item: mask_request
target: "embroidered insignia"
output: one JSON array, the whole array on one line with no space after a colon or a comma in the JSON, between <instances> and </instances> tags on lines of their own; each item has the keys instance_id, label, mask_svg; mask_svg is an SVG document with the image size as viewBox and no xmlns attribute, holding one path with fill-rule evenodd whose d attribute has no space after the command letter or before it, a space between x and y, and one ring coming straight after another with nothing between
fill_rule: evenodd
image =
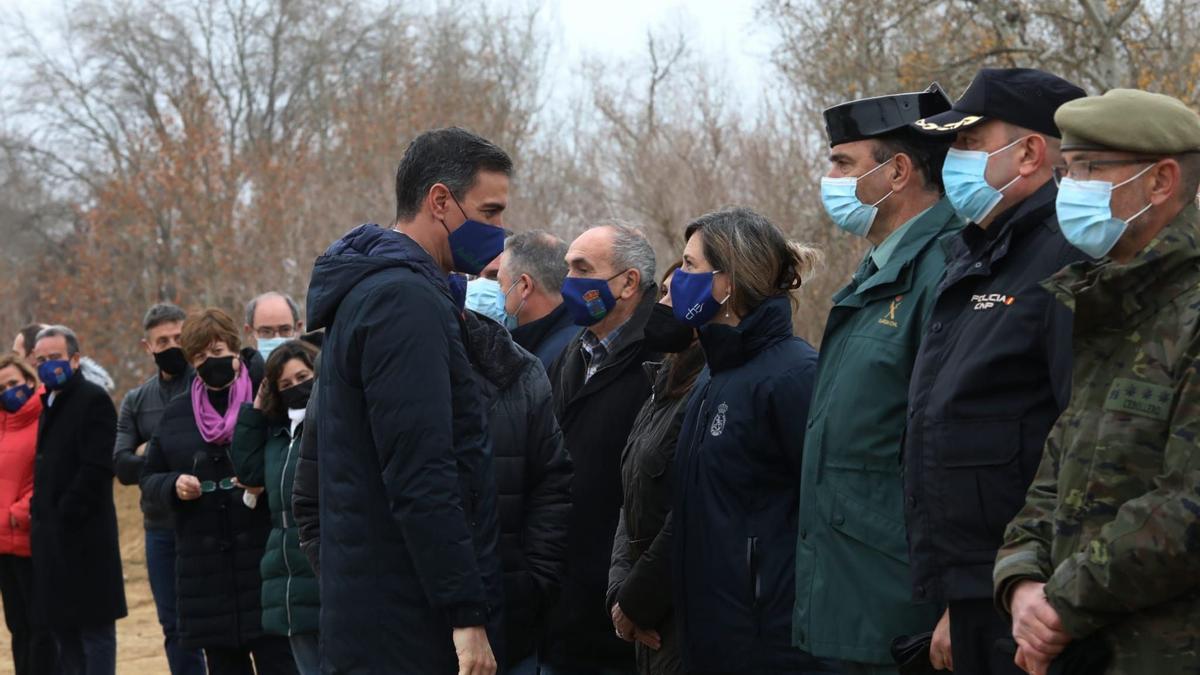
<instances>
[{"instance_id":1,"label":"embroidered insignia","mask_svg":"<svg viewBox=\"0 0 1200 675\"><path fill-rule=\"evenodd\" d=\"M1170 402L1175 398L1172 388L1142 381L1116 377L1113 381L1104 405L1105 410L1164 421L1170 418Z\"/></svg>"},{"instance_id":2,"label":"embroidered insignia","mask_svg":"<svg viewBox=\"0 0 1200 675\"><path fill-rule=\"evenodd\" d=\"M980 311L992 309L1001 306L1011 306L1015 301L1015 296L994 293L992 294L975 294L971 296L970 304L972 302L974 311Z\"/></svg>"},{"instance_id":3,"label":"embroidered insignia","mask_svg":"<svg viewBox=\"0 0 1200 675\"><path fill-rule=\"evenodd\" d=\"M903 297L902 295L896 297L891 302L888 310L883 317L879 319L878 323L884 325L894 328L898 328L898 323L896 319L896 311L902 301Z\"/></svg>"},{"instance_id":4,"label":"embroidered insignia","mask_svg":"<svg viewBox=\"0 0 1200 675\"><path fill-rule=\"evenodd\" d=\"M723 433L726 423L726 414L728 407L726 403L721 403L717 409L717 413L714 417L710 429L710 434L715 437L719 436Z\"/></svg>"}]
</instances>

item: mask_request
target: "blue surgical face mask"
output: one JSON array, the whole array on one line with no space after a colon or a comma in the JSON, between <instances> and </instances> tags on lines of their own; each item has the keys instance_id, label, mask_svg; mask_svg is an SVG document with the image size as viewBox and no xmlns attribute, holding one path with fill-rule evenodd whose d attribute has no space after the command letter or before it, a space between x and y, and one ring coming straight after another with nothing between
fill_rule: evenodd
<instances>
[{"instance_id":1,"label":"blue surgical face mask","mask_svg":"<svg viewBox=\"0 0 1200 675\"><path fill-rule=\"evenodd\" d=\"M1056 211L1060 228L1065 238L1074 246L1093 258L1101 258L1107 255L1126 230L1130 222L1146 212L1150 208L1149 204L1124 221L1111 216L1111 196L1113 191L1141 176L1153 167L1153 162L1141 171L1118 184L1100 180L1078 181L1068 177L1062 179L1056 199Z\"/></svg>"},{"instance_id":2,"label":"blue surgical face mask","mask_svg":"<svg viewBox=\"0 0 1200 675\"><path fill-rule=\"evenodd\" d=\"M265 362L269 357L272 352L291 338L277 337L273 338L257 338L258 350Z\"/></svg>"},{"instance_id":3,"label":"blue surgical face mask","mask_svg":"<svg viewBox=\"0 0 1200 675\"><path fill-rule=\"evenodd\" d=\"M47 361L39 365L37 369L39 380L43 383L47 390L53 391L61 389L70 379L73 375L73 371L69 360L63 360L55 360Z\"/></svg>"},{"instance_id":4,"label":"blue surgical face mask","mask_svg":"<svg viewBox=\"0 0 1200 675\"><path fill-rule=\"evenodd\" d=\"M584 327L594 325L606 317L616 305L616 300L609 286L610 281L625 273L624 271L605 279L567 276L564 280L561 292L565 306L572 317L575 324Z\"/></svg>"},{"instance_id":5,"label":"blue surgical face mask","mask_svg":"<svg viewBox=\"0 0 1200 675\"><path fill-rule=\"evenodd\" d=\"M34 394L34 389L27 384L20 384L6 390L0 394L0 403L5 411L11 414L19 411Z\"/></svg>"},{"instance_id":6,"label":"blue surgical face mask","mask_svg":"<svg viewBox=\"0 0 1200 675\"><path fill-rule=\"evenodd\" d=\"M821 182L821 196L826 212L838 227L851 234L862 237L867 236L878 212L877 206L892 195L894 191L890 191L882 198L871 204L865 204L857 197L857 187L860 180L880 169L892 161L893 157L857 177L822 177Z\"/></svg>"},{"instance_id":7,"label":"blue surgical face mask","mask_svg":"<svg viewBox=\"0 0 1200 675\"><path fill-rule=\"evenodd\" d=\"M466 309L472 310L508 327L508 316L505 310L505 295L498 281L484 278L478 278L468 282L466 292L465 305Z\"/></svg>"},{"instance_id":8,"label":"blue surgical face mask","mask_svg":"<svg viewBox=\"0 0 1200 675\"><path fill-rule=\"evenodd\" d=\"M729 298L719 301L712 296L712 284L714 276L719 271L692 273L677 269L671 279L670 290L674 315L680 321L695 328L705 325L716 315L720 308Z\"/></svg>"},{"instance_id":9,"label":"blue surgical face mask","mask_svg":"<svg viewBox=\"0 0 1200 675\"><path fill-rule=\"evenodd\" d=\"M505 326L510 332L519 326L519 315L525 304L526 300L522 298L520 303L514 313L509 313L505 309ZM521 280L517 278L504 293L504 298L505 308L508 296Z\"/></svg>"},{"instance_id":10,"label":"blue surgical face mask","mask_svg":"<svg viewBox=\"0 0 1200 675\"><path fill-rule=\"evenodd\" d=\"M949 149L943 166L942 173L946 196L959 216L972 223L979 223L990 213L1003 198L1003 192L1021 178L1019 174L1008 183L999 189L992 187L986 179L986 171L990 157L1014 147L1025 138L1020 138L991 153L980 151L966 151L954 148Z\"/></svg>"},{"instance_id":11,"label":"blue surgical face mask","mask_svg":"<svg viewBox=\"0 0 1200 675\"><path fill-rule=\"evenodd\" d=\"M448 234L448 241L455 271L466 274L477 275L504 250L505 230L497 226L470 219L456 199L451 195L467 220L451 233L443 220L442 223Z\"/></svg>"}]
</instances>

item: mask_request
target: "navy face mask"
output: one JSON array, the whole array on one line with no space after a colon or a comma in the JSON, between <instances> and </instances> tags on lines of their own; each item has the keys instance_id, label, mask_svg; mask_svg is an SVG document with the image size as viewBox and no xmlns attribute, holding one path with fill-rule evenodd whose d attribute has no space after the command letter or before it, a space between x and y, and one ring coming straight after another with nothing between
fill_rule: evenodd
<instances>
[{"instance_id":1,"label":"navy face mask","mask_svg":"<svg viewBox=\"0 0 1200 675\"><path fill-rule=\"evenodd\" d=\"M606 317L617 304L608 283L626 271L622 271L606 279L567 276L564 280L561 291L565 306L576 325L585 327L594 325Z\"/></svg>"},{"instance_id":2,"label":"navy face mask","mask_svg":"<svg viewBox=\"0 0 1200 675\"><path fill-rule=\"evenodd\" d=\"M456 198L450 194L467 220L452 233L443 219L442 223L448 234L448 239L455 271L476 276L494 259L503 251L505 238L505 229L469 218Z\"/></svg>"}]
</instances>

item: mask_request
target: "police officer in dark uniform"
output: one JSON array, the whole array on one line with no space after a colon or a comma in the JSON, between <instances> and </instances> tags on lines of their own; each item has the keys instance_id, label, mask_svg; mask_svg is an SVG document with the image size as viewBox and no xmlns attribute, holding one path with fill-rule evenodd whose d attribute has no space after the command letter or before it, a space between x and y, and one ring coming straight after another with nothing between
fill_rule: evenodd
<instances>
[{"instance_id":1,"label":"police officer in dark uniform","mask_svg":"<svg viewBox=\"0 0 1200 675\"><path fill-rule=\"evenodd\" d=\"M917 358L910 384L907 433L902 458L914 599L936 601L948 609L951 650L936 638L930 655L934 666L960 673L1017 673L1011 656L995 649L996 641L1010 636L1010 626L993 606L991 573L1005 527L1020 508L1039 463L1046 435L1070 398L1072 314L1041 286L1041 282L1084 255L1065 240L1055 218L1056 185L1051 172L1059 160L1060 135L1053 118L1059 105L1086 95L1082 89L1052 74L1030 69L983 69L950 111L916 121L912 127L930 135L956 135L942 172L947 197L968 225L949 243L947 265Z\"/></svg>"}]
</instances>

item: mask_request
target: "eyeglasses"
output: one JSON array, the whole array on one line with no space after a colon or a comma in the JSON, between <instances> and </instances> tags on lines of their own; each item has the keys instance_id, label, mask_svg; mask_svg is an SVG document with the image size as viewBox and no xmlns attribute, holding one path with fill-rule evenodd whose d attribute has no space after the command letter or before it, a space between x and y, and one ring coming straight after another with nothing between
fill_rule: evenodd
<instances>
[{"instance_id":1,"label":"eyeglasses","mask_svg":"<svg viewBox=\"0 0 1200 675\"><path fill-rule=\"evenodd\" d=\"M263 339L271 339L277 337L289 338L294 336L296 332L295 326L292 323L278 326L263 326L255 329L256 336Z\"/></svg>"},{"instance_id":2,"label":"eyeglasses","mask_svg":"<svg viewBox=\"0 0 1200 675\"><path fill-rule=\"evenodd\" d=\"M1100 160L1077 160L1068 164L1063 164L1053 167L1053 174L1056 185L1061 185L1062 180L1067 177L1077 181L1084 181L1091 180L1091 175L1096 169L1107 166L1116 166L1136 164L1153 164L1161 160L1158 158L1128 158L1124 159Z\"/></svg>"},{"instance_id":3,"label":"eyeglasses","mask_svg":"<svg viewBox=\"0 0 1200 675\"><path fill-rule=\"evenodd\" d=\"M233 490L236 486L236 477L230 476L217 481L209 480L204 480L200 481L201 494L205 494L215 492L219 490ZM198 477L197 470L200 457L196 456L193 462L192 475Z\"/></svg>"}]
</instances>

